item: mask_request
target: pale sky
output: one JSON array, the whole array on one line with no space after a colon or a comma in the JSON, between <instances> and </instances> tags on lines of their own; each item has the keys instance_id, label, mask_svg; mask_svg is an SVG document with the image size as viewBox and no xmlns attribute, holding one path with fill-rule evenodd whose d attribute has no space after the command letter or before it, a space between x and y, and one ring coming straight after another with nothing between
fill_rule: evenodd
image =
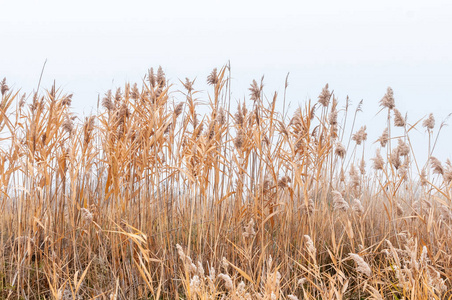
<instances>
[{"instance_id":1,"label":"pale sky","mask_svg":"<svg viewBox=\"0 0 452 300\"><path fill-rule=\"evenodd\" d=\"M231 60L233 79L233 102L243 98L251 81L265 75L265 92L269 97L274 91L283 92L285 75L290 72L287 98L294 108L310 98L316 100L323 86L328 82L343 105L346 94L356 103L364 99L364 111L358 119L358 126L366 124L372 141L384 130L383 114L376 116L379 101L389 85L394 89L396 104L403 113L408 112L408 122L414 122L433 111L438 125L452 109L452 1L386 1L128 1L0 1L0 78L7 77L9 85L29 93L36 89L43 62L47 62L41 86L49 88L55 79L58 86L73 95L73 110L89 115L99 96L109 89L123 85L126 81L139 82L149 68L161 65L173 83L186 77L198 78L194 88L206 89L205 78L214 67L220 67ZM452 157L452 131L450 127L444 130L435 154L442 160ZM416 142L424 149L425 134L422 129Z\"/></svg>"}]
</instances>

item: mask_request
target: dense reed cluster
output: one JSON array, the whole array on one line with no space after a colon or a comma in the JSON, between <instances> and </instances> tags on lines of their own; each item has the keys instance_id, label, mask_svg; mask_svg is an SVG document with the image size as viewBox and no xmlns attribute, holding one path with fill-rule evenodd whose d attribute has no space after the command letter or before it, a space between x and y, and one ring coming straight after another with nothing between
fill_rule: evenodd
<instances>
[{"instance_id":1,"label":"dense reed cluster","mask_svg":"<svg viewBox=\"0 0 452 300\"><path fill-rule=\"evenodd\" d=\"M5 79L1 83L0 124L0 202L2 214L0 220L0 299L388 299L447 299L452 287L452 165L449 160L442 162L432 155L443 124L438 127L432 114L422 120L410 120L398 110L392 88L382 93L381 112L388 116L377 141L368 141L367 127L354 124L363 102L353 108L348 98L341 104L326 84L317 99L301 104L290 117L276 109L287 100L277 95L265 97L263 80L251 82L249 99L237 102L231 98L230 68L226 66L206 77L210 88L207 97L195 89L196 82L188 79L177 84L169 84L162 69L150 70L141 84L127 84L100 97L96 114L80 118L71 112L71 97L54 86L44 93L23 94L9 88ZM424 163L416 159L410 136L423 131L429 136L428 160ZM365 145L375 142L379 147L371 162L365 156Z\"/></svg>"}]
</instances>

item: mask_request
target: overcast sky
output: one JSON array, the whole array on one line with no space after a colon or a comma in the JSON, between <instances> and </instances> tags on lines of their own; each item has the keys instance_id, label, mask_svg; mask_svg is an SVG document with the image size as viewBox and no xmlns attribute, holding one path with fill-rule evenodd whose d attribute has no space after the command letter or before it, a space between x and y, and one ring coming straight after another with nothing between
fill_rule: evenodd
<instances>
[{"instance_id":1,"label":"overcast sky","mask_svg":"<svg viewBox=\"0 0 452 300\"><path fill-rule=\"evenodd\" d=\"M313 1L82 1L2 1L0 5L0 77L7 77L9 85L29 93L36 88L43 63L47 59L42 86L49 88L53 80L66 91L74 94L73 106L77 112L89 114L96 102L98 95L127 81L140 81L148 68L162 66L173 84L186 77L197 78L198 88L205 89L205 78L214 67L220 67L230 60L233 74L233 101L244 98L251 80L265 75L266 92L269 96L274 91L283 92L285 75L290 71L288 98L294 108L310 98L315 99L327 82L342 101L348 94L355 104L364 99L364 112L358 120L360 126L366 124L370 133L377 135L384 129L384 115L376 116L379 101L389 85L394 89L396 104L403 113L407 112L409 121L414 122L431 112L435 114L438 125L452 109L452 1ZM442 159L452 158L452 129L446 128L435 153ZM422 129L418 142L420 146L425 133Z\"/></svg>"}]
</instances>

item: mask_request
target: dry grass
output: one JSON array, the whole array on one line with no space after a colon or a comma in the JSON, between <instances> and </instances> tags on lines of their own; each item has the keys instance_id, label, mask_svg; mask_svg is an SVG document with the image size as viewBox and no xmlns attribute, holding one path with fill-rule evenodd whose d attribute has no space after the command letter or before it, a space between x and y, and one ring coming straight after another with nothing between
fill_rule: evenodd
<instances>
[{"instance_id":1,"label":"dry grass","mask_svg":"<svg viewBox=\"0 0 452 300\"><path fill-rule=\"evenodd\" d=\"M381 101L382 111L388 114L386 129L378 141L381 148L369 169L364 158L364 146L368 144L366 127L355 128L356 115L361 109L361 103L353 110L347 98L344 109L326 85L316 103L305 102L289 120L276 110L277 94L267 100L263 93L263 82L252 81L249 100L231 109L229 69L225 67L209 75L210 95L207 101L208 112L201 114L199 94L189 79L181 83L182 92L168 85L161 67L155 75L152 68L141 86L126 84L124 88L106 93L96 114L79 122L70 112L71 96L64 94L54 86L43 95L34 94L27 98L8 88L6 80L1 83L0 125L1 139L0 174L1 200L0 299L378 299L445 299L450 296L452 274L451 203L452 165L431 156L442 125L435 127L434 117L412 122L396 109L393 93L390 87ZM416 158L409 138L416 128L429 134L429 161L422 165Z\"/></svg>"}]
</instances>

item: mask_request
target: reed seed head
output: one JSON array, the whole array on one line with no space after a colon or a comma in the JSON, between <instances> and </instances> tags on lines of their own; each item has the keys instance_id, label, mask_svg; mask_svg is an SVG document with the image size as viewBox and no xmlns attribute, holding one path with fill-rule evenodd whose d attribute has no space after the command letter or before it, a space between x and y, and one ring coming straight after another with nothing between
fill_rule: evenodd
<instances>
[{"instance_id":1,"label":"reed seed head","mask_svg":"<svg viewBox=\"0 0 452 300\"><path fill-rule=\"evenodd\" d=\"M386 127L382 134L378 139L377 141L380 142L381 147L385 147L389 139L388 127L387 129Z\"/></svg>"},{"instance_id":2,"label":"reed seed head","mask_svg":"<svg viewBox=\"0 0 452 300\"><path fill-rule=\"evenodd\" d=\"M193 81L188 80L190 79L188 78L186 78L185 83L183 83L184 88L186 89L188 93L191 93L193 90L194 79Z\"/></svg>"},{"instance_id":3,"label":"reed seed head","mask_svg":"<svg viewBox=\"0 0 452 300\"><path fill-rule=\"evenodd\" d=\"M432 113L430 113L428 118L423 121L422 125L429 130L432 130L434 128L435 124L435 119Z\"/></svg>"},{"instance_id":4,"label":"reed seed head","mask_svg":"<svg viewBox=\"0 0 452 300\"><path fill-rule=\"evenodd\" d=\"M399 111L395 108L393 109L394 115L394 126L399 127L404 127L406 123L405 120Z\"/></svg>"},{"instance_id":5,"label":"reed seed head","mask_svg":"<svg viewBox=\"0 0 452 300\"><path fill-rule=\"evenodd\" d=\"M400 138L398 140L398 144L397 149L400 156L406 156L408 155L410 151L410 147Z\"/></svg>"},{"instance_id":6,"label":"reed seed head","mask_svg":"<svg viewBox=\"0 0 452 300\"><path fill-rule=\"evenodd\" d=\"M253 81L250 88L249 89L251 93L250 95L250 99L255 102L260 99L260 97L263 87L261 84L260 87L256 81L257 80L253 80Z\"/></svg>"},{"instance_id":7,"label":"reed seed head","mask_svg":"<svg viewBox=\"0 0 452 300\"><path fill-rule=\"evenodd\" d=\"M380 105L387 108L391 110L392 109L395 107L395 104L393 91L391 87L388 87L386 93L380 101Z\"/></svg>"},{"instance_id":8,"label":"reed seed head","mask_svg":"<svg viewBox=\"0 0 452 300\"><path fill-rule=\"evenodd\" d=\"M352 140L354 140L355 141L357 145L361 145L363 141L366 141L367 139L366 126L362 126L356 133L352 135Z\"/></svg>"},{"instance_id":9,"label":"reed seed head","mask_svg":"<svg viewBox=\"0 0 452 300\"><path fill-rule=\"evenodd\" d=\"M253 238L256 234L255 229L254 231L254 226L255 224L253 219L251 218L249 222L245 227L245 232L243 232L243 237L246 238Z\"/></svg>"},{"instance_id":10,"label":"reed seed head","mask_svg":"<svg viewBox=\"0 0 452 300\"><path fill-rule=\"evenodd\" d=\"M102 106L108 110L109 111L113 111L115 107L113 102L112 99L112 95L111 90L108 90L103 99L102 100Z\"/></svg>"},{"instance_id":11,"label":"reed seed head","mask_svg":"<svg viewBox=\"0 0 452 300\"><path fill-rule=\"evenodd\" d=\"M372 271L370 267L359 254L349 253L349 255L355 262L357 264L356 271L365 275L368 277L371 277L372 273Z\"/></svg>"},{"instance_id":12,"label":"reed seed head","mask_svg":"<svg viewBox=\"0 0 452 300\"><path fill-rule=\"evenodd\" d=\"M182 102L180 102L176 107L174 110L174 113L176 118L182 113L183 109L183 107L184 103Z\"/></svg>"},{"instance_id":13,"label":"reed seed head","mask_svg":"<svg viewBox=\"0 0 452 300\"><path fill-rule=\"evenodd\" d=\"M342 159L344 158L346 154L346 150L344 146L341 144L343 143L337 142L335 150L335 154Z\"/></svg>"},{"instance_id":14,"label":"reed seed head","mask_svg":"<svg viewBox=\"0 0 452 300\"><path fill-rule=\"evenodd\" d=\"M234 139L234 144L237 149L241 149L243 145L245 140L245 136L243 130L241 129L239 129L236 136L235 141Z\"/></svg>"},{"instance_id":15,"label":"reed seed head","mask_svg":"<svg viewBox=\"0 0 452 300\"><path fill-rule=\"evenodd\" d=\"M6 78L4 78L0 83L0 88L2 96L9 90L8 84L7 86L6 82Z\"/></svg>"},{"instance_id":16,"label":"reed seed head","mask_svg":"<svg viewBox=\"0 0 452 300\"><path fill-rule=\"evenodd\" d=\"M355 199L353 200L352 209L353 211L360 216L362 216L364 213L364 208L360 200L359 199Z\"/></svg>"},{"instance_id":17,"label":"reed seed head","mask_svg":"<svg viewBox=\"0 0 452 300\"><path fill-rule=\"evenodd\" d=\"M445 175L444 174L444 169L441 163L437 158L432 156L431 158L430 156L430 162L431 166L433 169L433 174Z\"/></svg>"},{"instance_id":18,"label":"reed seed head","mask_svg":"<svg viewBox=\"0 0 452 300\"><path fill-rule=\"evenodd\" d=\"M347 211L349 208L349 204L344 200L342 195L340 192L336 191L332 191L333 199L333 207L334 211Z\"/></svg>"},{"instance_id":19,"label":"reed seed head","mask_svg":"<svg viewBox=\"0 0 452 300\"><path fill-rule=\"evenodd\" d=\"M306 242L306 248L309 253L314 257L316 254L316 248L310 236L308 235L304 235L304 238Z\"/></svg>"},{"instance_id":20,"label":"reed seed head","mask_svg":"<svg viewBox=\"0 0 452 300\"><path fill-rule=\"evenodd\" d=\"M328 84L326 84L318 98L318 101L322 106L327 107L329 104L331 96L331 94L328 88Z\"/></svg>"},{"instance_id":21,"label":"reed seed head","mask_svg":"<svg viewBox=\"0 0 452 300\"><path fill-rule=\"evenodd\" d=\"M218 83L219 79L217 72L217 68L214 68L212 72L211 72L207 78L207 83L210 85L216 85Z\"/></svg>"},{"instance_id":22,"label":"reed seed head","mask_svg":"<svg viewBox=\"0 0 452 300\"><path fill-rule=\"evenodd\" d=\"M156 79L159 86L159 87L163 88L166 84L166 79L165 74L161 66L160 65L157 72L157 76Z\"/></svg>"}]
</instances>

